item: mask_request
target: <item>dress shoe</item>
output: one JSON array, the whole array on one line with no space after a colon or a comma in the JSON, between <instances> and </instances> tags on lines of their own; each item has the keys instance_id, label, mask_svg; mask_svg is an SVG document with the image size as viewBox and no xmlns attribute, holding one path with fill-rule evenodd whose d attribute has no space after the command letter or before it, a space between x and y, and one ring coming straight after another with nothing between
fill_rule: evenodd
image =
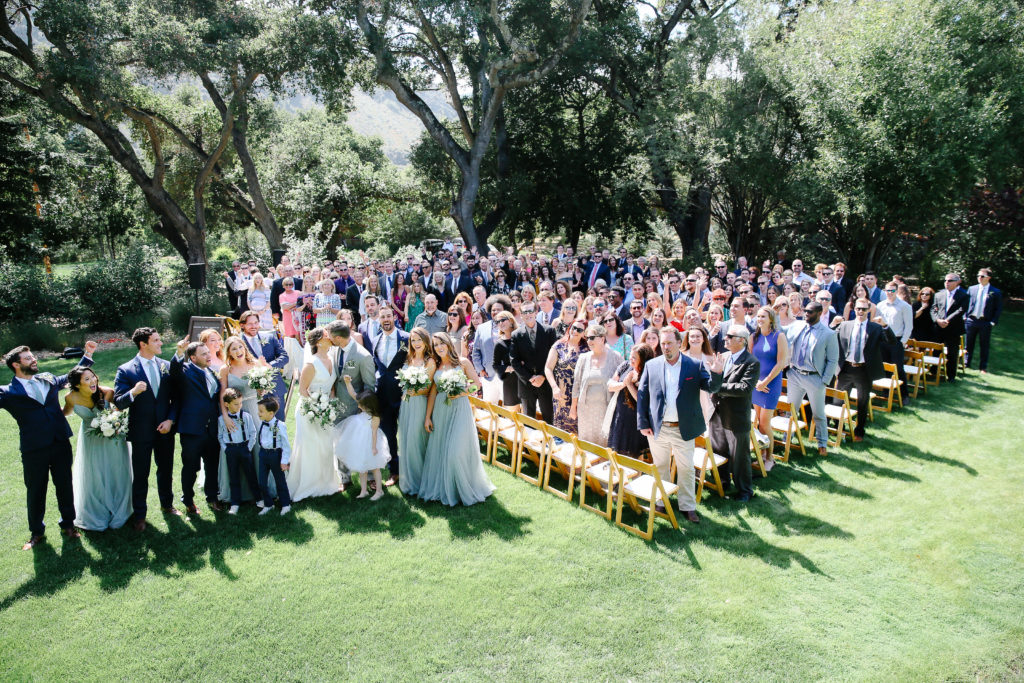
<instances>
[{"instance_id":1,"label":"dress shoe","mask_svg":"<svg viewBox=\"0 0 1024 683\"><path fill-rule=\"evenodd\" d=\"M660 514L665 514L667 513L666 508L664 504L659 502L660 503L656 503L655 507L655 511Z\"/></svg>"},{"instance_id":2,"label":"dress shoe","mask_svg":"<svg viewBox=\"0 0 1024 683\"><path fill-rule=\"evenodd\" d=\"M737 493L733 495L733 500L737 502L744 503L749 502L755 495L751 493Z\"/></svg>"},{"instance_id":3,"label":"dress shoe","mask_svg":"<svg viewBox=\"0 0 1024 683\"><path fill-rule=\"evenodd\" d=\"M818 455L822 456L826 456L828 455L827 448L821 445L818 449Z\"/></svg>"},{"instance_id":4,"label":"dress shoe","mask_svg":"<svg viewBox=\"0 0 1024 683\"><path fill-rule=\"evenodd\" d=\"M67 538L72 540L81 538L81 534L78 529L72 526L66 529L62 529L62 534Z\"/></svg>"},{"instance_id":5,"label":"dress shoe","mask_svg":"<svg viewBox=\"0 0 1024 683\"><path fill-rule=\"evenodd\" d=\"M223 505L216 501L209 501L208 504L209 508L214 511L223 511L224 509Z\"/></svg>"},{"instance_id":6,"label":"dress shoe","mask_svg":"<svg viewBox=\"0 0 1024 683\"><path fill-rule=\"evenodd\" d=\"M182 512L173 506L172 506L162 508L162 512L166 515L178 516L182 516Z\"/></svg>"},{"instance_id":7,"label":"dress shoe","mask_svg":"<svg viewBox=\"0 0 1024 683\"><path fill-rule=\"evenodd\" d=\"M31 536L29 540L21 547L23 551L31 550L38 545L45 542L45 536L42 534Z\"/></svg>"},{"instance_id":8,"label":"dress shoe","mask_svg":"<svg viewBox=\"0 0 1024 683\"><path fill-rule=\"evenodd\" d=\"M864 438L863 436L858 435L854 434L856 435L853 435L853 441L859 443L859 442L863 442Z\"/></svg>"},{"instance_id":9,"label":"dress shoe","mask_svg":"<svg viewBox=\"0 0 1024 683\"><path fill-rule=\"evenodd\" d=\"M146 530L147 524L144 519L138 519L133 524L133 529L137 532L142 532Z\"/></svg>"},{"instance_id":10,"label":"dress shoe","mask_svg":"<svg viewBox=\"0 0 1024 683\"><path fill-rule=\"evenodd\" d=\"M197 506L194 503L186 506L186 511L189 515L200 516L201 513Z\"/></svg>"},{"instance_id":11,"label":"dress shoe","mask_svg":"<svg viewBox=\"0 0 1024 683\"><path fill-rule=\"evenodd\" d=\"M696 524L700 524L700 519L695 511L685 511L681 514L690 522Z\"/></svg>"}]
</instances>

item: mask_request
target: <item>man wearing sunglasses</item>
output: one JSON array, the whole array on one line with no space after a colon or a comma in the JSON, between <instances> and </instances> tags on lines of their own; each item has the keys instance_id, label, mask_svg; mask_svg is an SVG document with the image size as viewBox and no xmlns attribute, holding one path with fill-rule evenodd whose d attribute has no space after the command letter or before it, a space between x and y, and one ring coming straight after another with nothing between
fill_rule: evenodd
<instances>
[{"instance_id":1,"label":"man wearing sunglasses","mask_svg":"<svg viewBox=\"0 0 1024 683\"><path fill-rule=\"evenodd\" d=\"M977 275L978 284L969 287L969 303L966 330L967 355L964 364L969 368L974 357L974 349L976 342L980 342L979 366L981 374L986 374L989 354L991 331L998 322L1002 306L1002 294L1000 290L991 285L991 271L987 268L981 268Z\"/></svg>"},{"instance_id":2,"label":"man wearing sunglasses","mask_svg":"<svg viewBox=\"0 0 1024 683\"><path fill-rule=\"evenodd\" d=\"M844 321L838 328L839 349L841 361L838 379L838 390L849 392L852 387L857 390L857 416L853 436L855 442L863 441L868 413L868 401L861 397L869 397L873 382L885 376L883 364L882 346L886 339L892 337L891 333L874 321L869 320L871 305L870 299L862 298L854 302L855 319Z\"/></svg>"},{"instance_id":3,"label":"man wearing sunglasses","mask_svg":"<svg viewBox=\"0 0 1024 683\"><path fill-rule=\"evenodd\" d=\"M904 403L909 400L907 379L904 367L904 359L905 347L913 332L913 311L911 305L897 297L898 285L897 281L891 281L885 287L884 291L885 297L876 306L876 322L885 327L892 333L882 343L882 360L896 365L898 373L898 377L901 382L900 393Z\"/></svg>"},{"instance_id":4,"label":"man wearing sunglasses","mask_svg":"<svg viewBox=\"0 0 1024 683\"><path fill-rule=\"evenodd\" d=\"M800 407L805 397L809 399L815 422L815 434L818 444L819 455L827 455L828 432L825 411L825 388L830 385L837 372L839 360L839 346L836 333L821 321L823 307L818 301L810 301L805 308L805 317L803 321L798 320L784 329L791 349L790 370L787 375L787 392L790 405Z\"/></svg>"},{"instance_id":5,"label":"man wearing sunglasses","mask_svg":"<svg viewBox=\"0 0 1024 683\"><path fill-rule=\"evenodd\" d=\"M955 381L958 365L961 335L965 333L965 318L969 310L970 296L960 287L961 279L957 273L950 273L945 276L943 289L936 292L930 314L937 327L939 337L946 347L946 373L949 381Z\"/></svg>"},{"instance_id":6,"label":"man wearing sunglasses","mask_svg":"<svg viewBox=\"0 0 1024 683\"><path fill-rule=\"evenodd\" d=\"M749 502L753 496L750 447L751 409L753 391L759 379L760 363L747 349L750 332L745 326L733 324L728 329L724 338L728 355L725 361L721 388L710 396L714 409L709 426L712 447L714 452L729 458L729 469L723 473L723 486L727 488L730 477L736 490L733 498L739 502Z\"/></svg>"}]
</instances>

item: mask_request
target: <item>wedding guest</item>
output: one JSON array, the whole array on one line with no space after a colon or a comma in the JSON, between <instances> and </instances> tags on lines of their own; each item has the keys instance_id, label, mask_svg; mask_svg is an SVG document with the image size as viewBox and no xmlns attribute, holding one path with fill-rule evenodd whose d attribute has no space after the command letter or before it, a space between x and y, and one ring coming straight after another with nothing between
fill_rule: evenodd
<instances>
[{"instance_id":1,"label":"wedding guest","mask_svg":"<svg viewBox=\"0 0 1024 683\"><path fill-rule=\"evenodd\" d=\"M406 300L404 317L406 332L410 332L415 326L415 322L417 318L425 309L425 298L426 294L422 282L416 280L410 288L410 292Z\"/></svg>"},{"instance_id":2,"label":"wedding guest","mask_svg":"<svg viewBox=\"0 0 1024 683\"><path fill-rule=\"evenodd\" d=\"M333 495L340 489L340 479L335 467L334 433L332 424L322 425L313 421L303 413L301 401L297 401L295 413L295 442L286 479L292 502L297 502L309 497ZM303 365L298 388L300 397L308 399L314 392L333 397L337 373L334 361L329 354L332 347L332 341L322 328L315 328L307 333L307 343L313 353L312 358Z\"/></svg>"},{"instance_id":3,"label":"wedding guest","mask_svg":"<svg viewBox=\"0 0 1024 683\"><path fill-rule=\"evenodd\" d=\"M461 357L472 359L472 354L474 345L476 338L477 331L485 322L485 314L483 308L475 308L470 315L470 324L466 326L466 330L463 335L459 351Z\"/></svg>"},{"instance_id":4,"label":"wedding guest","mask_svg":"<svg viewBox=\"0 0 1024 683\"><path fill-rule=\"evenodd\" d=\"M229 337L226 344L227 364L221 369L219 376L221 391L220 401L221 405L220 417L229 432L236 432L239 426L230 414L225 401L226 392L230 389L238 394L241 400L240 410L249 416L255 425L257 414L258 392L250 386L246 378L247 373L259 366L246 344L238 337ZM219 467L218 498L222 501L229 501L231 497L231 486L227 451L221 447ZM251 500L246 493L244 500Z\"/></svg>"},{"instance_id":5,"label":"wedding guest","mask_svg":"<svg viewBox=\"0 0 1024 683\"><path fill-rule=\"evenodd\" d=\"M855 301L860 298L868 298L870 302L869 290L863 283L857 282L853 287L852 295L849 299L844 307L842 316L843 320L856 320ZM871 309L869 318L874 319L877 315L875 303L871 301ZM833 320L833 327L838 327L841 321ZM878 290L880 294L882 290Z\"/></svg>"},{"instance_id":6,"label":"wedding guest","mask_svg":"<svg viewBox=\"0 0 1024 683\"><path fill-rule=\"evenodd\" d=\"M92 531L121 528L132 517L132 473L129 447L123 437L108 438L90 431L90 422L107 408L113 406L114 389L100 386L97 375L90 369L79 366L69 372L67 381L72 390L65 396L63 415L77 414L81 419L72 473L76 527Z\"/></svg>"},{"instance_id":7,"label":"wedding guest","mask_svg":"<svg viewBox=\"0 0 1024 683\"><path fill-rule=\"evenodd\" d=\"M552 345L547 357L544 372L551 389L554 407L553 425L557 428L573 433L577 432L577 420L570 416L572 403L574 372L581 353L580 343L585 337L585 328L582 321L574 321L567 329L565 334Z\"/></svg>"},{"instance_id":8,"label":"wedding guest","mask_svg":"<svg viewBox=\"0 0 1024 683\"><path fill-rule=\"evenodd\" d=\"M452 340L458 350L461 346L463 338L467 331L466 321L462 311L455 303L447 310L447 323L445 331Z\"/></svg>"},{"instance_id":9,"label":"wedding guest","mask_svg":"<svg viewBox=\"0 0 1024 683\"><path fill-rule=\"evenodd\" d=\"M682 345L680 353L695 361L703 367L709 367L716 357L710 345L706 330L702 327L688 330L682 334ZM711 391L701 390L699 396L702 412L705 422L709 421L714 411L714 405L711 399Z\"/></svg>"},{"instance_id":10,"label":"wedding guest","mask_svg":"<svg viewBox=\"0 0 1024 683\"><path fill-rule=\"evenodd\" d=\"M394 312L396 325L400 327L404 325L405 317L405 308L408 295L406 284L406 277L401 273L396 273L394 283L388 303Z\"/></svg>"},{"instance_id":11,"label":"wedding guest","mask_svg":"<svg viewBox=\"0 0 1024 683\"><path fill-rule=\"evenodd\" d=\"M584 440L602 446L607 445L607 434L604 429L604 419L611 396L608 389L609 380L613 377L624 358L606 345L606 328L599 324L592 324L587 328L586 336L590 350L582 354L574 370L574 377L572 389L572 399L569 417L577 420L579 437Z\"/></svg>"},{"instance_id":12,"label":"wedding guest","mask_svg":"<svg viewBox=\"0 0 1024 683\"><path fill-rule=\"evenodd\" d=\"M892 337L891 331L887 331L878 323L868 318L871 308L870 302L866 297L853 301L857 317L852 321L844 321L838 329L839 357L839 368L837 388L848 392L855 387L858 395L856 424L853 434L854 441L858 442L863 440L868 416L868 400L860 400L860 397L869 397L873 382L885 376L883 361L883 345L887 339Z\"/></svg>"},{"instance_id":13,"label":"wedding guest","mask_svg":"<svg viewBox=\"0 0 1024 683\"><path fill-rule=\"evenodd\" d=\"M756 436L758 443L765 449L764 470L769 471L775 465L770 450L772 432L770 424L782 392L782 375L789 362L789 353L788 340L779 327L778 319L771 307L763 306L757 311L756 322L757 326L750 340L750 350L759 363L759 377L752 395L757 427Z\"/></svg>"},{"instance_id":14,"label":"wedding guest","mask_svg":"<svg viewBox=\"0 0 1024 683\"><path fill-rule=\"evenodd\" d=\"M281 320L284 337L293 338L298 338L298 331L295 324L295 319L294 312L298 306L301 293L296 290L294 279L290 277L285 277L282 283L283 290L279 297L279 303L281 310Z\"/></svg>"},{"instance_id":15,"label":"wedding guest","mask_svg":"<svg viewBox=\"0 0 1024 683\"><path fill-rule=\"evenodd\" d=\"M17 346L4 355L4 362L14 375L12 382L0 388L0 408L7 410L17 422L19 429L19 440L26 491L28 521L31 535L22 550L30 550L44 540L45 527L44 520L48 481L52 477L56 494L62 532L70 539L81 538L74 526L75 513L72 474L71 430L58 402L58 392L68 384L68 375L56 376L49 373L39 373L37 360L27 346ZM85 356L79 362L78 367L91 367L96 343L89 340L85 347Z\"/></svg>"},{"instance_id":16,"label":"wedding guest","mask_svg":"<svg viewBox=\"0 0 1024 683\"><path fill-rule=\"evenodd\" d=\"M519 393L525 415L535 416L538 405L544 422L553 423L552 389L544 374L544 368L550 349L555 341L553 329L536 322L536 304L532 302L521 305L524 323L514 334L510 346L512 363L519 380Z\"/></svg>"},{"instance_id":17,"label":"wedding guest","mask_svg":"<svg viewBox=\"0 0 1024 683\"><path fill-rule=\"evenodd\" d=\"M296 300L295 306L292 310L293 324L296 334L296 338L300 346L305 345L306 332L315 326L315 315L313 311L313 304L316 294L316 288L318 281L313 276L303 279L302 289Z\"/></svg>"},{"instance_id":18,"label":"wedding guest","mask_svg":"<svg viewBox=\"0 0 1024 683\"><path fill-rule=\"evenodd\" d=\"M966 331L965 318L969 312L970 298L968 293L961 288L961 277L955 273L950 273L945 276L943 289L937 293L931 311L931 316L937 327L936 331L940 342L946 346L946 376L949 381L955 381L958 367L961 338Z\"/></svg>"},{"instance_id":19,"label":"wedding guest","mask_svg":"<svg viewBox=\"0 0 1024 683\"><path fill-rule=\"evenodd\" d=\"M270 288L265 282L263 275L257 270L253 275L248 291L247 298L248 310L259 316L260 322L260 329L267 330L273 330L273 323L272 312L270 306Z\"/></svg>"},{"instance_id":20,"label":"wedding guest","mask_svg":"<svg viewBox=\"0 0 1024 683\"><path fill-rule=\"evenodd\" d=\"M641 434L637 425L637 387L644 368L647 362L654 358L654 351L645 344L640 343L633 347L628 360L620 364L608 385L608 390L615 395L615 406L608 437L608 445L613 451L632 457L639 457L642 452L648 448L647 438Z\"/></svg>"},{"instance_id":21,"label":"wedding guest","mask_svg":"<svg viewBox=\"0 0 1024 683\"><path fill-rule=\"evenodd\" d=\"M612 313L608 313L602 318L600 324L606 329L606 344L609 349L617 353L624 358L628 358L634 343L631 335L625 333L625 328L620 318Z\"/></svg>"},{"instance_id":22,"label":"wedding guest","mask_svg":"<svg viewBox=\"0 0 1024 683\"><path fill-rule=\"evenodd\" d=\"M356 395L350 376L345 375L344 380L347 391L351 399L357 403L360 412L345 419L338 428L336 443L336 448L349 471L359 474L361 492L355 497L364 498L368 496L368 474L372 474L376 490L370 501L377 501L385 494L381 476L381 469L386 466L390 458L384 433L380 428L381 418L377 395L371 389Z\"/></svg>"},{"instance_id":23,"label":"wedding guest","mask_svg":"<svg viewBox=\"0 0 1024 683\"><path fill-rule=\"evenodd\" d=\"M659 332L653 328L647 328L641 335L640 343L648 346L653 352L655 357L662 355Z\"/></svg>"},{"instance_id":24,"label":"wedding guest","mask_svg":"<svg viewBox=\"0 0 1024 683\"><path fill-rule=\"evenodd\" d=\"M882 361L896 365L902 399L905 404L909 399L907 376L904 367L905 346L912 336L913 330L913 310L911 305L897 297L898 282L892 281L885 285L883 298L876 304L877 317L873 321L889 329L892 334L883 336L881 347Z\"/></svg>"},{"instance_id":25,"label":"wedding guest","mask_svg":"<svg viewBox=\"0 0 1024 683\"><path fill-rule=\"evenodd\" d=\"M778 321L779 328L784 331L797 321L791 316L788 298L780 296L773 305Z\"/></svg>"},{"instance_id":26,"label":"wedding guest","mask_svg":"<svg viewBox=\"0 0 1024 683\"><path fill-rule=\"evenodd\" d=\"M222 415L218 421L218 441L224 455L226 467L228 471L230 505L228 514L237 514L241 501L241 477L244 475L251 491L253 499L257 500L259 506L264 507L257 479L253 454L257 439L255 423L251 415L242 411L242 393L234 388L226 388L221 393ZM230 419L234 428L229 430L226 423Z\"/></svg>"},{"instance_id":27,"label":"wedding guest","mask_svg":"<svg viewBox=\"0 0 1024 683\"><path fill-rule=\"evenodd\" d=\"M924 287L919 291L917 300L912 305L914 318L913 329L913 339L920 341L933 342L937 341L936 328L930 312L934 298L934 290L930 287Z\"/></svg>"},{"instance_id":28,"label":"wedding guest","mask_svg":"<svg viewBox=\"0 0 1024 683\"><path fill-rule=\"evenodd\" d=\"M749 433L751 426L750 406L755 385L760 374L760 362L747 350L750 333L746 325L734 324L728 328L726 339L728 356L724 366L722 383L718 391L712 394L714 409L709 425L711 446L715 452L728 457L729 467L723 474L723 486L727 486L730 478L736 490L733 498L738 502L749 502L753 496Z\"/></svg>"},{"instance_id":29,"label":"wedding guest","mask_svg":"<svg viewBox=\"0 0 1024 683\"><path fill-rule=\"evenodd\" d=\"M320 292L314 297L313 310L316 316L316 327L323 327L337 319L338 313L342 310L341 298L335 291L335 286L334 281L325 279L320 282L319 286Z\"/></svg>"},{"instance_id":30,"label":"wedding guest","mask_svg":"<svg viewBox=\"0 0 1024 683\"><path fill-rule=\"evenodd\" d=\"M131 447L133 526L137 532L145 530L150 466L155 460L158 497L163 513L177 516L181 514L173 505L172 483L173 479L174 426L178 418L178 405L173 382L169 381L170 363L159 357L163 343L159 333L152 327L141 327L133 332L132 339L138 350L137 355L131 360L119 366L115 375L113 404L121 410L129 410L127 441Z\"/></svg>"},{"instance_id":31,"label":"wedding guest","mask_svg":"<svg viewBox=\"0 0 1024 683\"><path fill-rule=\"evenodd\" d=\"M223 339L220 334L216 329L211 328L201 331L199 338L200 342L207 345L211 352L210 367L215 373L219 373L224 366L225 362L225 355Z\"/></svg>"},{"instance_id":32,"label":"wedding guest","mask_svg":"<svg viewBox=\"0 0 1024 683\"><path fill-rule=\"evenodd\" d=\"M354 322L353 312L347 309L342 309L338 316L337 322L345 325L349 328L351 339L356 343L369 351L372 345L368 340L367 336L357 331ZM379 321L379 311L378 313L378 323Z\"/></svg>"},{"instance_id":33,"label":"wedding guest","mask_svg":"<svg viewBox=\"0 0 1024 683\"><path fill-rule=\"evenodd\" d=\"M448 325L448 313L438 310L438 297L434 294L427 294L424 301L425 308L423 313L418 316L415 322L415 327L422 327L432 334L445 331Z\"/></svg>"},{"instance_id":34,"label":"wedding guest","mask_svg":"<svg viewBox=\"0 0 1024 683\"><path fill-rule=\"evenodd\" d=\"M660 335L661 330L666 326L666 318L665 311L659 307L647 314L650 320L652 328Z\"/></svg>"},{"instance_id":35,"label":"wedding guest","mask_svg":"<svg viewBox=\"0 0 1024 683\"><path fill-rule=\"evenodd\" d=\"M815 423L815 433L819 455L827 455L828 426L825 411L825 388L831 384L838 370L839 348L836 333L821 322L822 305L816 301L810 301L805 310L805 320L794 323L785 330L791 350L789 370L787 374L787 392L790 405L800 407L805 396L808 398Z\"/></svg>"},{"instance_id":36,"label":"wedding guest","mask_svg":"<svg viewBox=\"0 0 1024 683\"><path fill-rule=\"evenodd\" d=\"M182 456L182 470L181 474L182 500L188 513L195 515L200 514L194 500L194 487L201 464L205 471L204 494L211 510L218 511L222 509L218 501L219 448L217 438L220 384L216 376L209 367L210 352L207 347L199 342L188 342L187 338L178 342L177 351L170 365L170 377L175 382L179 404L178 432Z\"/></svg>"},{"instance_id":37,"label":"wedding guest","mask_svg":"<svg viewBox=\"0 0 1024 683\"><path fill-rule=\"evenodd\" d=\"M521 405L521 399L519 393L519 380L512 363L511 354L511 338L517 328L517 322L510 311L501 311L494 316L493 321L498 324L499 337L494 344L493 364L496 376L502 379L502 404L511 409L519 409Z\"/></svg>"},{"instance_id":38,"label":"wedding guest","mask_svg":"<svg viewBox=\"0 0 1024 683\"><path fill-rule=\"evenodd\" d=\"M259 424L257 428L257 444L259 451L259 466L257 474L262 494L262 509L259 515L265 515L274 509L274 498L275 490L281 506L280 515L285 516L291 509L291 501L285 473L290 469L291 448L285 423L277 419L276 415L280 407L276 398L271 393L258 400ZM269 481L270 474L274 479L274 487L270 488Z\"/></svg>"},{"instance_id":39,"label":"wedding guest","mask_svg":"<svg viewBox=\"0 0 1024 683\"><path fill-rule=\"evenodd\" d=\"M409 335L397 325L393 311L387 308L380 311L380 319L381 331L375 342L373 353L377 377L376 391L379 405L376 413L379 417L382 431L386 438L382 448L387 449L390 475L386 485L391 486L398 482L400 467L398 441L398 421L403 397L396 373L405 363L408 350Z\"/></svg>"},{"instance_id":40,"label":"wedding guest","mask_svg":"<svg viewBox=\"0 0 1024 683\"><path fill-rule=\"evenodd\" d=\"M427 398L430 392L430 385L417 392L406 392L402 399L402 407L398 414L399 489L406 495L417 495L419 490L428 435L424 427L427 403ZM414 327L409 336L408 344L409 350L406 356L404 367L423 368L428 378L432 378L436 369L436 363L433 357L430 336L424 328Z\"/></svg>"},{"instance_id":41,"label":"wedding guest","mask_svg":"<svg viewBox=\"0 0 1024 683\"><path fill-rule=\"evenodd\" d=\"M472 386L465 392L454 396L438 396L437 382L446 373L461 369L473 386L479 382L471 361L458 357L451 339L443 332L432 335L432 347L437 366L429 395L424 425L429 434L419 494L422 499L430 501L436 500L450 506L458 504L469 505L481 502L491 495L495 488L484 472L473 412L467 397L474 391Z\"/></svg>"},{"instance_id":42,"label":"wedding guest","mask_svg":"<svg viewBox=\"0 0 1024 683\"><path fill-rule=\"evenodd\" d=\"M974 355L975 341L980 343L979 369L982 374L987 374L991 334L993 329L998 323L1002 308L1002 292L991 284L991 270L987 268L980 268L977 275L978 284L971 286L968 290L969 298L966 323L966 348L965 367L970 368Z\"/></svg>"}]
</instances>

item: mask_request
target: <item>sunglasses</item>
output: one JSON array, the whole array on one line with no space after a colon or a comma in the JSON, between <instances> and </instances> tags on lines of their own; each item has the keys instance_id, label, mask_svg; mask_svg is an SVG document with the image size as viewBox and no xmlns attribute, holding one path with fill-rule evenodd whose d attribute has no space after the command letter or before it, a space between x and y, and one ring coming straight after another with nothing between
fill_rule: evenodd
<instances>
[{"instance_id":1,"label":"sunglasses","mask_svg":"<svg viewBox=\"0 0 1024 683\"><path fill-rule=\"evenodd\" d=\"M725 337L729 339L741 339L744 338L740 335L726 334Z\"/></svg>"},{"instance_id":2,"label":"sunglasses","mask_svg":"<svg viewBox=\"0 0 1024 683\"><path fill-rule=\"evenodd\" d=\"M859 312L865 312L870 311L870 307L855 307L855 310Z\"/></svg>"},{"instance_id":3,"label":"sunglasses","mask_svg":"<svg viewBox=\"0 0 1024 683\"><path fill-rule=\"evenodd\" d=\"M592 341L596 339L603 339L603 337L599 335L587 335L587 337L586 337L588 341Z\"/></svg>"},{"instance_id":4,"label":"sunglasses","mask_svg":"<svg viewBox=\"0 0 1024 683\"><path fill-rule=\"evenodd\" d=\"M596 308L605 308L607 304L603 303L596 303L592 305Z\"/></svg>"},{"instance_id":5,"label":"sunglasses","mask_svg":"<svg viewBox=\"0 0 1024 683\"><path fill-rule=\"evenodd\" d=\"M952 279L947 279L943 281L946 283L953 283L958 282L958 280Z\"/></svg>"},{"instance_id":6,"label":"sunglasses","mask_svg":"<svg viewBox=\"0 0 1024 683\"><path fill-rule=\"evenodd\" d=\"M893 288L891 289L886 289L885 291L888 293L896 293L897 291L897 289Z\"/></svg>"},{"instance_id":7,"label":"sunglasses","mask_svg":"<svg viewBox=\"0 0 1024 683\"><path fill-rule=\"evenodd\" d=\"M448 317L451 317L456 318L460 315L457 313L448 313Z\"/></svg>"},{"instance_id":8,"label":"sunglasses","mask_svg":"<svg viewBox=\"0 0 1024 683\"><path fill-rule=\"evenodd\" d=\"M572 331L581 334L585 332L585 328L577 326L572 326Z\"/></svg>"},{"instance_id":9,"label":"sunglasses","mask_svg":"<svg viewBox=\"0 0 1024 683\"><path fill-rule=\"evenodd\" d=\"M572 311L576 311L579 309L575 306L565 305L561 308L563 308L563 310Z\"/></svg>"}]
</instances>

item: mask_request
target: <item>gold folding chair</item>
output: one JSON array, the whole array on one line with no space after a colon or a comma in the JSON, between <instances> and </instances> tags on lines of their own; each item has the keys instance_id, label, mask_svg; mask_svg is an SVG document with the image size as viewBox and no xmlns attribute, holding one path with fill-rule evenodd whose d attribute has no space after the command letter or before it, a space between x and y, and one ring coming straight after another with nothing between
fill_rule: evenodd
<instances>
[{"instance_id":1,"label":"gold folding chair","mask_svg":"<svg viewBox=\"0 0 1024 683\"><path fill-rule=\"evenodd\" d=\"M726 496L719 468L727 463L728 459L722 455L713 453L708 438L702 435L696 437L693 453L693 464L697 479L696 502L700 503L705 486L717 492L721 498ZM713 483L705 481L709 468L713 476Z\"/></svg>"},{"instance_id":2,"label":"gold folding chair","mask_svg":"<svg viewBox=\"0 0 1024 683\"><path fill-rule=\"evenodd\" d=\"M584 461L581 455L576 435L550 425L546 425L546 432L548 436L554 443L544 463L543 471L542 488L571 503L573 497L576 479ZM562 491L550 485L551 472L553 468L557 470L565 476L568 482L566 492ZM554 442L557 438L561 443Z\"/></svg>"},{"instance_id":3,"label":"gold folding chair","mask_svg":"<svg viewBox=\"0 0 1024 683\"><path fill-rule=\"evenodd\" d=\"M669 497L679 489L673 482L662 482L656 466L637 459L611 452L612 461L619 470L619 481L625 484L618 487L616 511L616 525L647 540L651 540L653 536L654 521L656 516L669 520L675 529L680 529ZM621 522L624 504L628 505L639 514L647 513L647 530ZM639 475L626 482L624 472L628 468ZM666 512L660 512L655 508L658 502L663 503ZM642 505L640 501L645 501L647 505Z\"/></svg>"},{"instance_id":4,"label":"gold folding chair","mask_svg":"<svg viewBox=\"0 0 1024 683\"><path fill-rule=\"evenodd\" d=\"M908 346L924 354L923 362L926 372L924 379L926 385L938 386L941 380L946 378L946 354L945 345L941 343L913 340L908 341Z\"/></svg>"},{"instance_id":5,"label":"gold folding chair","mask_svg":"<svg viewBox=\"0 0 1024 683\"><path fill-rule=\"evenodd\" d=\"M784 463L788 463L793 439L795 437L802 455L806 455L806 450L803 433L807 428L807 422L802 419L803 415L802 408L797 414L787 399L780 398L776 408L776 413L769 422L772 430L773 445L778 444L784 446L782 457L778 460ZM778 433L785 435L782 439L778 438Z\"/></svg>"},{"instance_id":6,"label":"gold folding chair","mask_svg":"<svg viewBox=\"0 0 1024 683\"><path fill-rule=\"evenodd\" d=\"M595 512L611 522L614 510L615 489L625 481L630 481L641 473L627 467L617 468L609 453L607 459L599 462L586 469L583 476L584 480L580 488L580 507ZM603 510L599 507L586 503L586 496L588 487L598 495L605 497L605 506Z\"/></svg>"},{"instance_id":7,"label":"gold folding chair","mask_svg":"<svg viewBox=\"0 0 1024 683\"><path fill-rule=\"evenodd\" d=\"M826 386L826 399L825 412L829 435L835 439L828 442L831 447L840 447L848 434L852 434L854 427L849 396L846 391ZM833 420L836 425L833 427Z\"/></svg>"},{"instance_id":8,"label":"gold folding chair","mask_svg":"<svg viewBox=\"0 0 1024 683\"><path fill-rule=\"evenodd\" d=\"M751 447L751 451L753 454L753 459L752 466L757 466L761 473L762 478L767 477L767 471L765 467L763 455L761 451L762 447L757 438L756 416L753 410L751 412L751 426L749 435Z\"/></svg>"},{"instance_id":9,"label":"gold folding chair","mask_svg":"<svg viewBox=\"0 0 1024 683\"><path fill-rule=\"evenodd\" d=\"M924 365L924 355L922 352L906 348L904 358L904 371L908 379L910 386L910 390L912 398L917 398L919 392L922 386L927 394L926 371Z\"/></svg>"},{"instance_id":10,"label":"gold folding chair","mask_svg":"<svg viewBox=\"0 0 1024 683\"><path fill-rule=\"evenodd\" d=\"M494 441L490 463L494 466L507 472L514 473L521 440L519 427L515 419L517 413L504 407L490 405L495 417L494 434ZM499 459L498 446L504 446L510 454L510 461L507 465Z\"/></svg>"},{"instance_id":11,"label":"gold folding chair","mask_svg":"<svg viewBox=\"0 0 1024 683\"><path fill-rule=\"evenodd\" d=\"M967 369L966 364L966 334L961 335L960 344L958 355L958 372L966 373Z\"/></svg>"},{"instance_id":12,"label":"gold folding chair","mask_svg":"<svg viewBox=\"0 0 1024 683\"><path fill-rule=\"evenodd\" d=\"M516 413L514 418L520 434L518 457L515 459L514 470L514 475L536 486L540 486L543 478L544 466L554 445L554 440L548 436L546 429L547 425L540 420L533 418L521 413ZM537 474L534 478L523 471L524 461L529 461L535 464L537 468Z\"/></svg>"},{"instance_id":13,"label":"gold folding chair","mask_svg":"<svg viewBox=\"0 0 1024 683\"><path fill-rule=\"evenodd\" d=\"M474 396L468 396L469 400L473 410L474 418L478 433L478 437L486 442L486 446L482 456L483 461L490 463L492 456L492 452L495 442L495 426L497 421L494 413L489 404L478 397Z\"/></svg>"},{"instance_id":14,"label":"gold folding chair","mask_svg":"<svg viewBox=\"0 0 1024 683\"><path fill-rule=\"evenodd\" d=\"M894 402L898 403L899 407L903 407L901 389L903 382L899 380L897 366L892 363L883 363L883 367L888 377L881 378L876 380L872 383L872 388L880 394L872 392L871 401L881 399L882 403L876 406L880 410L887 413L892 412Z\"/></svg>"}]
</instances>

